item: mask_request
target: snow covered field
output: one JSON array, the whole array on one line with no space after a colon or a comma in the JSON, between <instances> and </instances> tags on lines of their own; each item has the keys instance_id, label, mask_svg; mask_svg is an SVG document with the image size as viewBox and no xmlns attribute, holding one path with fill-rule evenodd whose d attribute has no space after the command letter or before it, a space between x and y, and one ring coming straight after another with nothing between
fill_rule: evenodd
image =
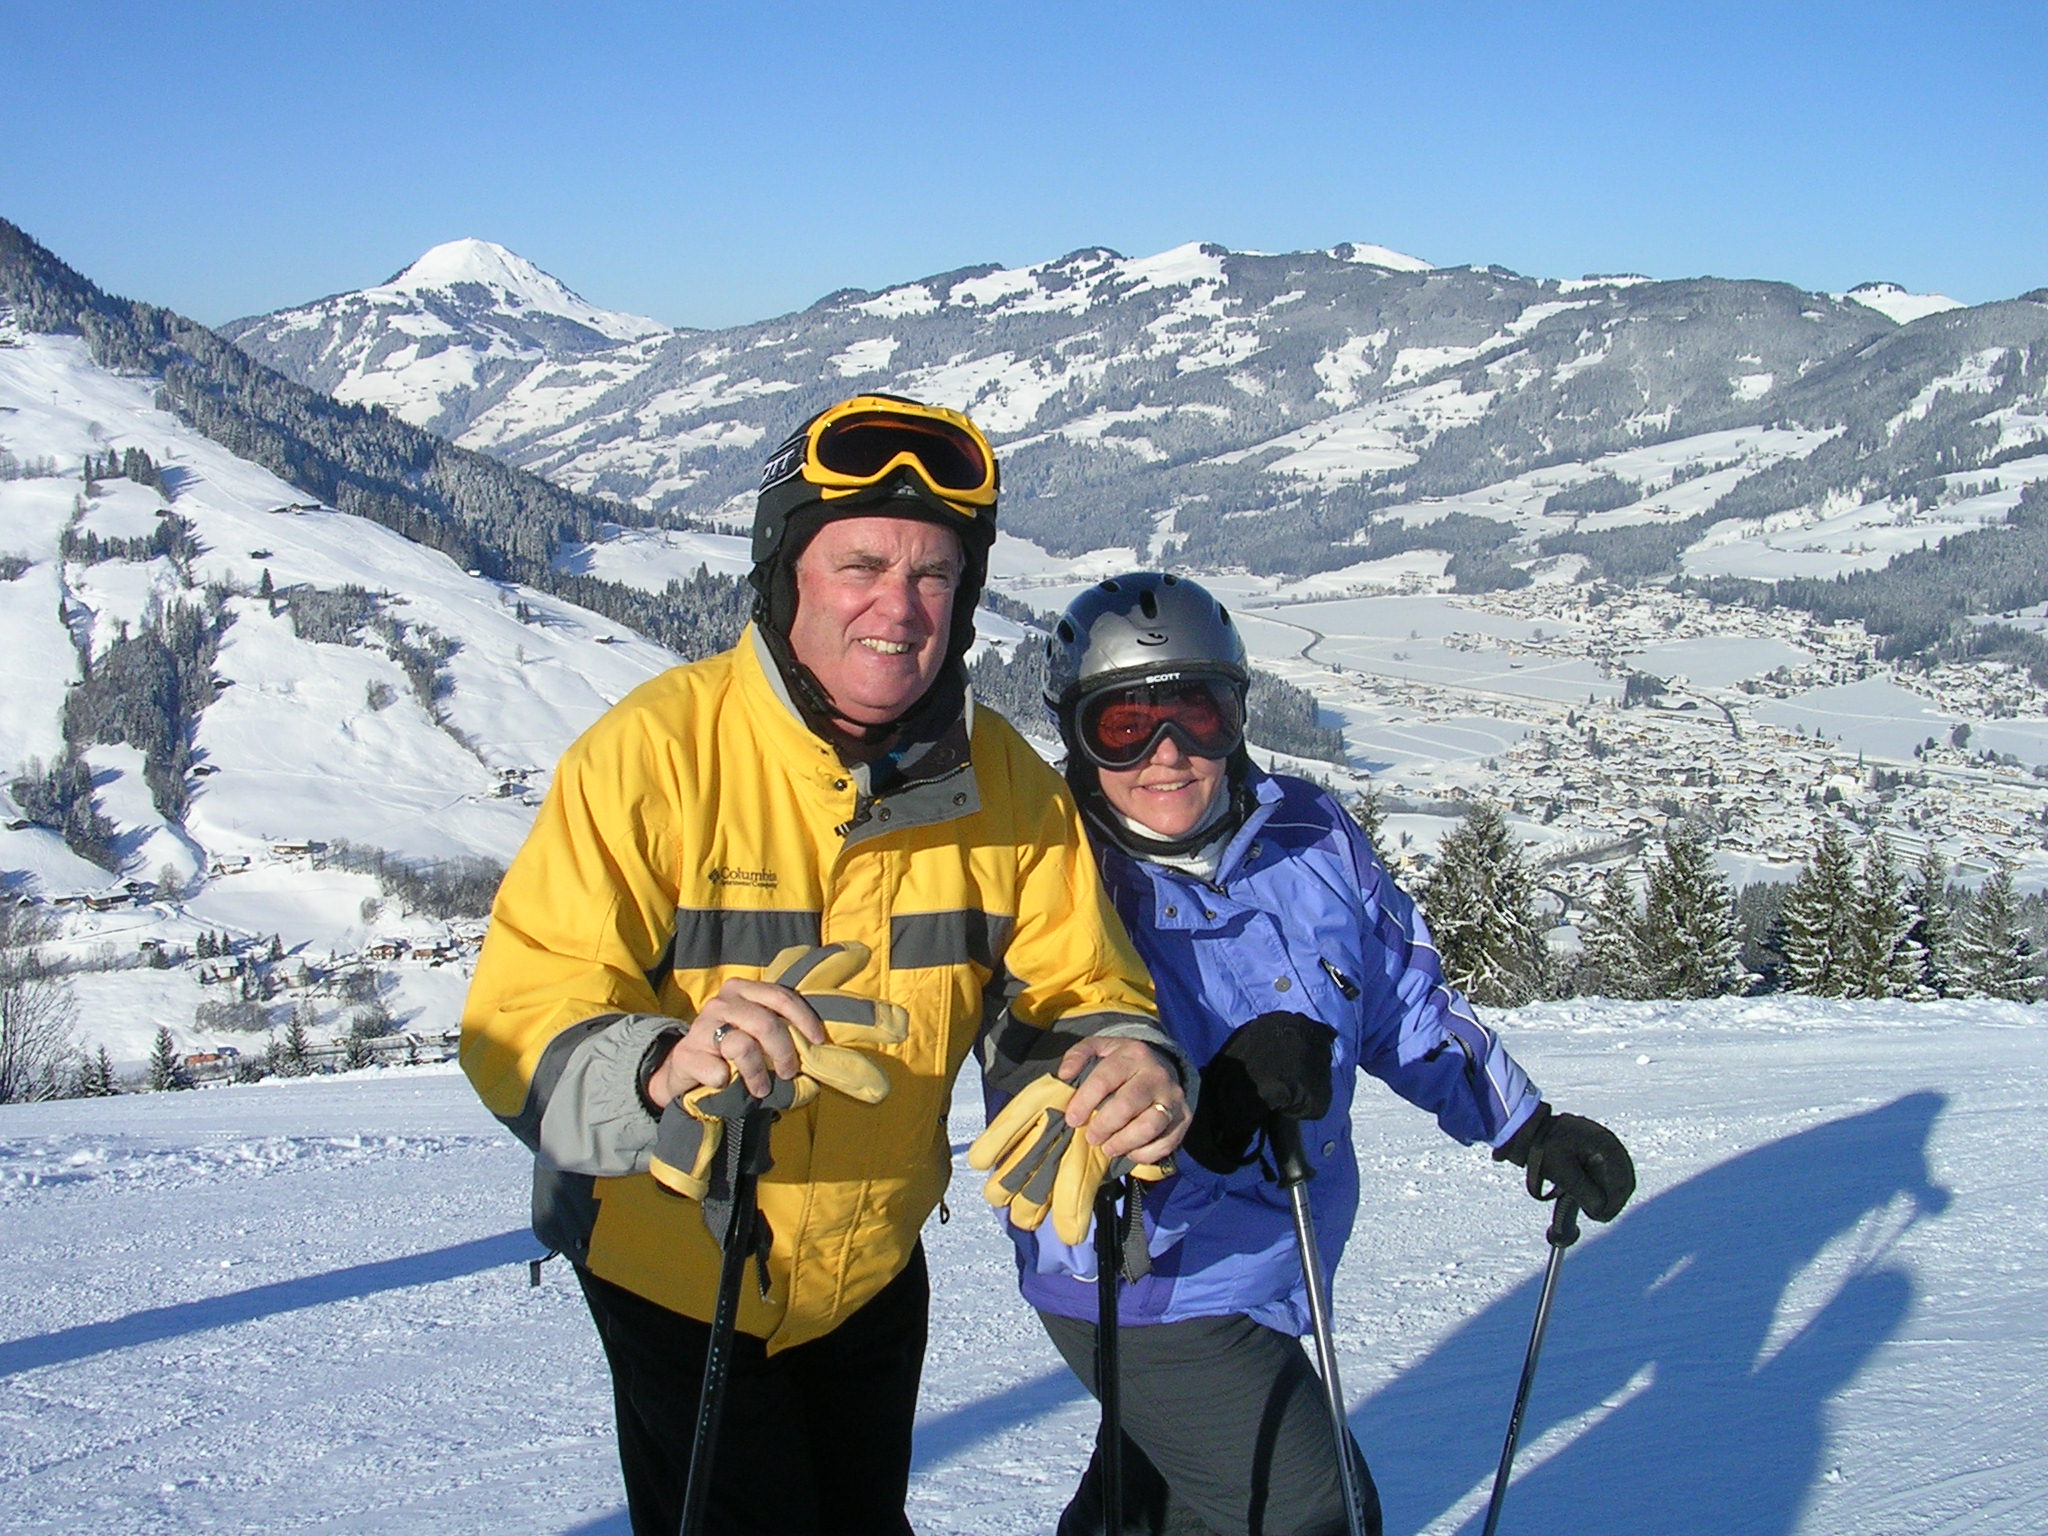
<instances>
[{"instance_id":1,"label":"snow covered field","mask_svg":"<svg viewBox=\"0 0 2048 1536\"><path fill-rule=\"evenodd\" d=\"M1556 1102L1609 1117L1635 1149L1643 1179L1636 1205L1569 1253L1502 1531L1610 1536L2035 1536L2048 1527L2048 1469L2037 1416L2048 1411L2048 1146L2036 1109L2048 1055L2048 1010L2005 1004L1847 1004L1778 997L1697 1004L1554 1003L1499 1016L1520 1057ZM573 1281L557 1262L528 1288L525 1158L446 1066L195 1092L0 1108L0 1528L12 1533L472 1532L623 1536L626 1526L610 1447L608 1386ZM1543 1215L1509 1174L1384 1094L1366 1094L1357 1121L1368 1196L1334 1304L1350 1411L1400 1536L1477 1532L1525 1344L1543 1258ZM911 1512L927 1536L1047 1531L1085 1454L1095 1417L1013 1295L1006 1246L963 1176L949 1223L927 1230L937 1292ZM951 1127L957 1151L979 1127L978 1093L964 1080Z\"/></svg>"}]
</instances>

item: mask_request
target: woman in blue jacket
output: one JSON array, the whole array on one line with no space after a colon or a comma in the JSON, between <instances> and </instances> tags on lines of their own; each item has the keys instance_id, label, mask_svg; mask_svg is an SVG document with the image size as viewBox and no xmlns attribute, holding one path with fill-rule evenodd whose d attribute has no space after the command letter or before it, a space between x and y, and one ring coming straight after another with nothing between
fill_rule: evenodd
<instances>
[{"instance_id":1,"label":"woman in blue jacket","mask_svg":"<svg viewBox=\"0 0 2048 1536\"><path fill-rule=\"evenodd\" d=\"M1361 1069L1434 1116L1448 1135L1530 1169L1530 1189L1569 1194L1592 1220L1612 1220L1634 1189L1633 1167L1619 1139L1594 1121L1551 1111L1520 1067L1447 982L1421 916L1343 809L1317 785L1256 769L1243 746L1246 650L1224 607L1196 582L1145 572L1103 582L1076 598L1054 629L1047 694L1068 749L1067 775L1088 821L1108 891L1157 982L1162 1021L1202 1072L1198 1105L1177 1175L1145 1190L1152 1272L1122 1287L1120 1338L1125 1530L1308 1535L1346 1530L1331 1423L1301 1341L1310 1319L1288 1200L1261 1164L1263 1128L1276 1113L1295 1117L1317 1175L1309 1187L1325 1272L1334 1272L1358 1205L1359 1177L1350 1132L1352 1092ZM1014 1228L1023 1291L1077 1376L1094 1387L1095 1262L1091 1246ZM1100 1493L1093 1464L1058 1526L1062 1536L1101 1530ZM1378 1531L1377 1497L1357 1460L1370 1530Z\"/></svg>"}]
</instances>

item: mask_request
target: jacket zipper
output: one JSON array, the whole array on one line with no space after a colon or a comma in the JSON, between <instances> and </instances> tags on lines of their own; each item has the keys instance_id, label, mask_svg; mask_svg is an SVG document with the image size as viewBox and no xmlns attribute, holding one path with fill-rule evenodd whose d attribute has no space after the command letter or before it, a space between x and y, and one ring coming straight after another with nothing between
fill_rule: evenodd
<instances>
[{"instance_id":1,"label":"jacket zipper","mask_svg":"<svg viewBox=\"0 0 2048 1536\"><path fill-rule=\"evenodd\" d=\"M1323 956L1320 960L1321 967L1347 1000L1357 1000L1362 993L1358 985L1327 958Z\"/></svg>"}]
</instances>

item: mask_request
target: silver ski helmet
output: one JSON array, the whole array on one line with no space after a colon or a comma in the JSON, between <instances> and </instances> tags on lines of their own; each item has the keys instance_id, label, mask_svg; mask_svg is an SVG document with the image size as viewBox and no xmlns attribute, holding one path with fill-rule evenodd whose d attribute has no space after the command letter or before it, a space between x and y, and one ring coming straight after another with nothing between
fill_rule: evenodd
<instances>
[{"instance_id":1,"label":"silver ski helmet","mask_svg":"<svg viewBox=\"0 0 2048 1536\"><path fill-rule=\"evenodd\" d=\"M1205 756L1236 756L1241 749L1249 674L1244 643L1225 606L1197 582L1163 573L1139 572L1104 580L1073 599L1049 636L1046 696L1074 765L1083 761L1095 767L1124 767L1145 758L1165 730L1174 730L1183 748ZM1211 724L1189 715L1185 727L1163 711L1140 713L1137 724L1107 746L1093 728L1106 701L1147 696L1161 700L1182 689L1200 689L1214 696L1219 719Z\"/></svg>"}]
</instances>

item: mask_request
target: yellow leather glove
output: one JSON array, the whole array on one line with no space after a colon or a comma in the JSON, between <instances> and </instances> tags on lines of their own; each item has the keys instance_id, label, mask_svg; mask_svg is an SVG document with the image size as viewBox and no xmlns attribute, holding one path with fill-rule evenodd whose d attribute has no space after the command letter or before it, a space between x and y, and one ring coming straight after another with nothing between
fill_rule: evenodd
<instances>
[{"instance_id":1,"label":"yellow leather glove","mask_svg":"<svg viewBox=\"0 0 2048 1536\"><path fill-rule=\"evenodd\" d=\"M792 1030L791 1034L800 1063L797 1104L809 1103L820 1087L832 1088L862 1103L875 1104L887 1097L890 1082L877 1060L854 1047L901 1044L908 1036L908 1013L902 1006L841 991L841 985L863 970L871 954L867 946L853 941L821 946L791 946L771 960L765 980L795 990L818 1015L826 1030L828 1042L814 1045Z\"/></svg>"},{"instance_id":2,"label":"yellow leather glove","mask_svg":"<svg viewBox=\"0 0 2048 1536\"><path fill-rule=\"evenodd\" d=\"M845 1041L876 1045L901 1043L908 1035L908 1013L899 1005L861 997L837 989L865 966L871 951L864 945L850 942L821 946L791 946L773 957L764 980L796 991L824 1022L829 1041L815 1045L791 1030L800 1070L794 1079L775 1081L761 1106L776 1111L807 1105L824 1087L869 1105L888 1097L889 1081L879 1062ZM745 1112L749 1095L736 1073L725 1085L693 1088L663 1111L648 1171L666 1188L690 1198L702 1199L723 1140L724 1122Z\"/></svg>"},{"instance_id":3,"label":"yellow leather glove","mask_svg":"<svg viewBox=\"0 0 2048 1536\"><path fill-rule=\"evenodd\" d=\"M1010 1221L1021 1230L1036 1230L1050 1212L1057 1237L1070 1246L1085 1240L1091 1223L1096 1192L1106 1180L1125 1176L1154 1182L1172 1171L1170 1165L1134 1164L1125 1158L1112 1159L1064 1120L1075 1087L1050 1073L1031 1082L996 1116L967 1152L970 1167L994 1170L982 1191L991 1207L1007 1208Z\"/></svg>"}]
</instances>

